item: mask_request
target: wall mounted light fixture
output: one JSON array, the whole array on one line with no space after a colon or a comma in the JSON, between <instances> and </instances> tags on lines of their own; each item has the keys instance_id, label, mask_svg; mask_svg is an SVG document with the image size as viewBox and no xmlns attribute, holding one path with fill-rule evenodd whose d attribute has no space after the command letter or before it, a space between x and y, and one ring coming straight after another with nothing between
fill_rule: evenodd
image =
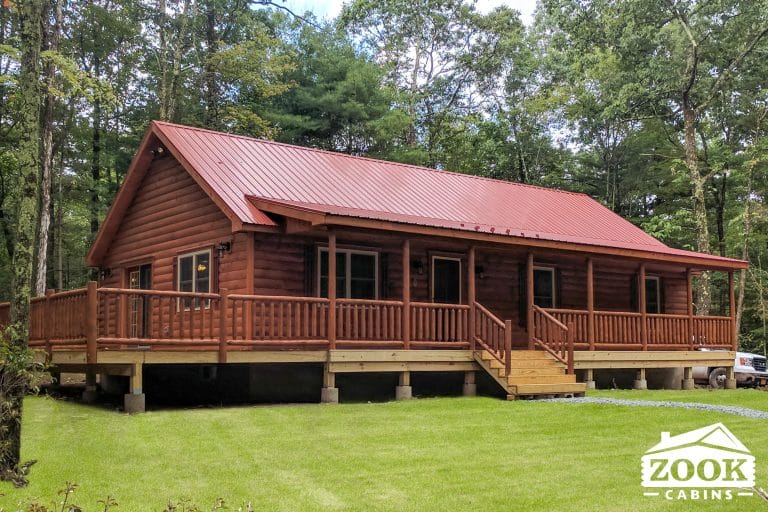
<instances>
[{"instance_id":1,"label":"wall mounted light fixture","mask_svg":"<svg viewBox=\"0 0 768 512\"><path fill-rule=\"evenodd\" d=\"M232 245L230 241L225 241L227 242L220 242L214 246L217 253L218 258L221 258L225 252L227 253L231 252L231 249Z\"/></svg>"},{"instance_id":2,"label":"wall mounted light fixture","mask_svg":"<svg viewBox=\"0 0 768 512\"><path fill-rule=\"evenodd\" d=\"M414 259L411 264L414 271L419 275L423 275L424 271L424 264L421 259Z\"/></svg>"}]
</instances>

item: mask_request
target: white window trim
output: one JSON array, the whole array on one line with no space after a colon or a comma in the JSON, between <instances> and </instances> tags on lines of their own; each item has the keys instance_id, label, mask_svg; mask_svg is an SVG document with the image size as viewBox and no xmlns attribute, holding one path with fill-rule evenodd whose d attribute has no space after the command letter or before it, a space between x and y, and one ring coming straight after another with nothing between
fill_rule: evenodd
<instances>
[{"instance_id":1,"label":"white window trim","mask_svg":"<svg viewBox=\"0 0 768 512\"><path fill-rule=\"evenodd\" d=\"M193 257L193 266L192 293L211 293L211 289L213 282L213 258L211 249L205 249L177 255L176 274L176 289L181 292L181 262L182 258ZM195 266L194 267L195 257L203 254L207 254L209 258L209 290L205 292L196 291ZM181 298L177 302L177 311L180 311L181 307ZM206 299L205 302L205 309L210 308L210 301ZM191 308L185 305L183 310L187 311ZM200 307L196 305L195 309L200 309Z\"/></svg>"},{"instance_id":2,"label":"white window trim","mask_svg":"<svg viewBox=\"0 0 768 512\"><path fill-rule=\"evenodd\" d=\"M552 293L552 308L556 309L558 306L557 287L556 278L556 268L548 266L533 266L534 274L534 285L535 283L535 271L545 271L551 273L552 277L551 281L552 287L551 291ZM535 298L535 291L534 293L534 300Z\"/></svg>"},{"instance_id":3,"label":"white window trim","mask_svg":"<svg viewBox=\"0 0 768 512\"><path fill-rule=\"evenodd\" d=\"M648 305L647 296L647 289L646 292L646 310L647 314L661 314L661 284L659 276L645 276L645 280L644 287L648 281L656 281L656 295L657 293L656 302L656 312L647 312Z\"/></svg>"},{"instance_id":4,"label":"white window trim","mask_svg":"<svg viewBox=\"0 0 768 512\"><path fill-rule=\"evenodd\" d=\"M431 301L435 303L435 266L434 261L439 260L456 261L459 265L459 304L462 304L463 285L462 287L463 276L462 259L459 257L453 257L433 255L431 256L430 275L430 289Z\"/></svg>"},{"instance_id":5,"label":"white window trim","mask_svg":"<svg viewBox=\"0 0 768 512\"><path fill-rule=\"evenodd\" d=\"M335 254L345 254L347 261L345 267L345 297L350 299L351 293L351 255L355 254L360 255L374 256L375 273L374 288L374 300L379 300L379 294L380 271L379 266L379 252L375 251L369 251L353 249L337 249ZM329 253L328 247L317 247L316 275L316 294L319 298L321 294L321 258L323 253ZM330 267L330 257L329 259L329 269Z\"/></svg>"}]
</instances>

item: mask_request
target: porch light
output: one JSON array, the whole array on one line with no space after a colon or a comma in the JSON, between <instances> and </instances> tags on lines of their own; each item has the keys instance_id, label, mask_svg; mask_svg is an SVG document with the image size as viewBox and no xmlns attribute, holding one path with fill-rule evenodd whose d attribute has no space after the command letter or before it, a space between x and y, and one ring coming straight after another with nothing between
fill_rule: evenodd
<instances>
[{"instance_id":1,"label":"porch light","mask_svg":"<svg viewBox=\"0 0 768 512\"><path fill-rule=\"evenodd\" d=\"M420 260L422 259L416 259L412 261L412 266L415 272L419 275L423 275L424 271L424 263Z\"/></svg>"},{"instance_id":2,"label":"porch light","mask_svg":"<svg viewBox=\"0 0 768 512\"><path fill-rule=\"evenodd\" d=\"M219 258L221 258L226 251L227 253L231 252L231 242L227 241L228 242L219 242L219 243L215 245L214 249L216 250L218 259Z\"/></svg>"},{"instance_id":3,"label":"porch light","mask_svg":"<svg viewBox=\"0 0 768 512\"><path fill-rule=\"evenodd\" d=\"M478 264L475 268L475 273L478 279L482 279L481 280L485 278L484 267Z\"/></svg>"}]
</instances>

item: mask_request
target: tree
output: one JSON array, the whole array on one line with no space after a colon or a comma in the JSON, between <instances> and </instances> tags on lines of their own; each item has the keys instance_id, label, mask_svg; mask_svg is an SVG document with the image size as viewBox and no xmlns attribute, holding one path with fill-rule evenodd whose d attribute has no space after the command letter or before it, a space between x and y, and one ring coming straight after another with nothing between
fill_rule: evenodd
<instances>
[{"instance_id":1,"label":"tree","mask_svg":"<svg viewBox=\"0 0 768 512\"><path fill-rule=\"evenodd\" d=\"M604 0L581 2L570 0L547 0L542 4L556 34L551 39L560 41L575 69L593 69L609 61L616 74L581 82L587 92L597 92L603 99L601 110L638 127L651 119L663 121L662 129L674 134L673 143L679 145L681 154L668 159L671 168L681 162L690 188L689 196L696 236L696 248L702 252L711 252L708 188L717 171L702 164L702 154L706 148L705 125L714 121L713 106L721 99L740 93L733 79L736 74L749 74L760 57L754 51L765 46L768 32L768 18L762 3L733 0L710 2L659 0L652 2L633 0L615 3ZM706 314L710 309L712 298L709 274L705 273L699 282L699 311Z\"/></svg>"},{"instance_id":2,"label":"tree","mask_svg":"<svg viewBox=\"0 0 768 512\"><path fill-rule=\"evenodd\" d=\"M35 289L33 294L40 296L45 293L47 286L48 248L50 221L53 164L54 154L53 142L54 112L56 100L54 83L56 68L54 63L50 58L45 67L45 84L46 88L41 122L42 128L41 182L40 191L41 200L37 241ZM45 35L47 51L52 52L58 52L63 23L63 0L56 0L52 7L53 26L47 29Z\"/></svg>"},{"instance_id":3,"label":"tree","mask_svg":"<svg viewBox=\"0 0 768 512\"><path fill-rule=\"evenodd\" d=\"M349 154L386 156L392 141L402 135L407 126L407 118L401 110L392 107L396 91L382 84L384 70L356 49L344 33L328 26L322 28L293 22L285 28L282 40L289 40L295 56L295 69L284 77L292 84L291 89L267 101L266 119L277 128L276 139L284 142L344 152Z\"/></svg>"},{"instance_id":4,"label":"tree","mask_svg":"<svg viewBox=\"0 0 768 512\"><path fill-rule=\"evenodd\" d=\"M8 374L27 370L13 366L12 361L17 359L23 361L28 346L30 302L32 293L35 238L39 212L40 151L41 67L40 55L42 42L41 26L43 22L42 3L36 0L21 0L17 7L22 45L18 86L18 121L21 135L17 152L20 178L18 187L19 193L14 244L12 297L10 315L10 325L6 332L8 349L4 354L5 363L0 368L0 382L18 382ZM20 459L22 402L26 389L23 384L0 390L3 405L0 424L0 478L13 478L17 475Z\"/></svg>"},{"instance_id":5,"label":"tree","mask_svg":"<svg viewBox=\"0 0 768 512\"><path fill-rule=\"evenodd\" d=\"M480 112L492 91L498 88L499 71L505 61L514 57L513 49L521 37L522 25L515 10L500 8L486 15L477 13L473 5L457 0L391 0L381 1L357 0L344 8L341 17L342 26L357 35L388 72L387 81L399 91L400 107L409 115L410 123L399 159L434 167L445 165L444 154L462 133L462 118Z\"/></svg>"}]
</instances>

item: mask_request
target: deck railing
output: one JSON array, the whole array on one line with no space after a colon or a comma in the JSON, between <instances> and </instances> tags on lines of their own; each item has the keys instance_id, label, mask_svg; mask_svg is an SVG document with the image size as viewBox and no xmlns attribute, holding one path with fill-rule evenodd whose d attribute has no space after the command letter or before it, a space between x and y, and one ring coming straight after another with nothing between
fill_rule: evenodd
<instances>
[{"instance_id":1,"label":"deck railing","mask_svg":"<svg viewBox=\"0 0 768 512\"><path fill-rule=\"evenodd\" d=\"M335 324L331 327L331 302L326 298L210 294L96 287L95 282L84 288L51 294L33 299L31 305L30 345L48 350L86 348L89 362L95 362L99 349L149 349L153 347L174 346L186 349L218 349L224 359L227 351L258 346L288 348L322 348L330 346L330 336L341 346L359 347L466 348L477 346L490 352L506 365L512 342L512 323L501 320L480 304L466 305L409 302L407 316L402 301L339 299L335 301ZM577 349L671 350L695 348L699 346L733 348L732 318L723 316L697 316L534 308L533 337L567 362L563 349L566 331ZM0 328L9 322L9 304L0 304Z\"/></svg>"},{"instance_id":2,"label":"deck railing","mask_svg":"<svg viewBox=\"0 0 768 512\"><path fill-rule=\"evenodd\" d=\"M413 302L409 304L411 309L410 317L411 321L411 345L415 347L438 347L449 346L446 344L468 346L469 342L468 328L469 324L469 305Z\"/></svg>"},{"instance_id":3,"label":"deck railing","mask_svg":"<svg viewBox=\"0 0 768 512\"><path fill-rule=\"evenodd\" d=\"M220 296L217 294L110 288L98 288L99 308L98 344L102 346L137 346L148 345L147 340L151 340L151 345L177 345L181 344L214 345L219 343Z\"/></svg>"},{"instance_id":4,"label":"deck railing","mask_svg":"<svg viewBox=\"0 0 768 512\"><path fill-rule=\"evenodd\" d=\"M723 316L697 316L662 314L643 314L636 312L620 312L594 311L591 320L589 312L582 310L554 309L544 309L555 319L571 328L576 349L636 349L646 347L650 349L694 349L701 346L712 348L732 348L734 344L731 318ZM592 320L593 338L590 339L590 321Z\"/></svg>"},{"instance_id":5,"label":"deck railing","mask_svg":"<svg viewBox=\"0 0 768 512\"><path fill-rule=\"evenodd\" d=\"M337 299L336 303L337 337L338 341L374 341L384 345L390 342L400 345L403 338L403 302L399 301L369 300L359 299Z\"/></svg>"},{"instance_id":6,"label":"deck railing","mask_svg":"<svg viewBox=\"0 0 768 512\"><path fill-rule=\"evenodd\" d=\"M227 299L229 312L227 320L228 328L226 337L228 344L245 346L261 344L266 345L290 342L292 344L300 346L318 346L327 345L329 300L324 298L270 296L228 295Z\"/></svg>"}]
</instances>

